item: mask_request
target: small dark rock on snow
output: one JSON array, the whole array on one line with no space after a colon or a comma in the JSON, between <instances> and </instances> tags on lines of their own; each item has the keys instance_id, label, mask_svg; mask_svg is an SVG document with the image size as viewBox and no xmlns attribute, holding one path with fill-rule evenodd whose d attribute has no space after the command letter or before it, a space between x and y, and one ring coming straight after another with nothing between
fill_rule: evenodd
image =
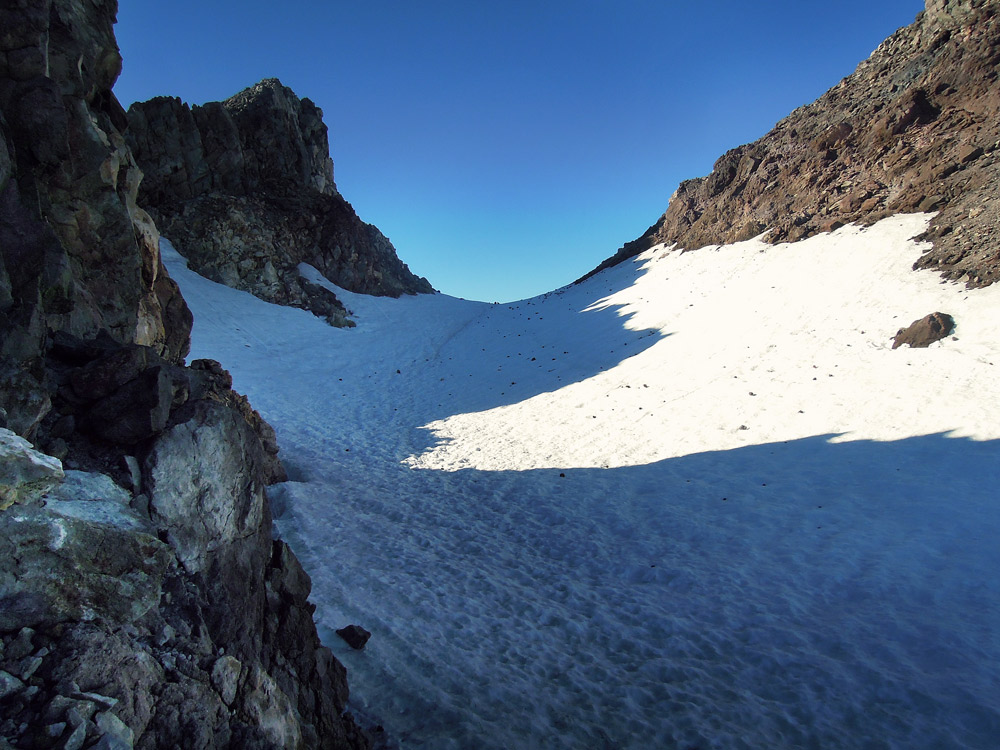
<instances>
[{"instance_id":1,"label":"small dark rock on snow","mask_svg":"<svg viewBox=\"0 0 1000 750\"><path fill-rule=\"evenodd\" d=\"M358 650L363 649L372 634L360 626L352 624L338 630L334 631L353 648Z\"/></svg>"}]
</instances>

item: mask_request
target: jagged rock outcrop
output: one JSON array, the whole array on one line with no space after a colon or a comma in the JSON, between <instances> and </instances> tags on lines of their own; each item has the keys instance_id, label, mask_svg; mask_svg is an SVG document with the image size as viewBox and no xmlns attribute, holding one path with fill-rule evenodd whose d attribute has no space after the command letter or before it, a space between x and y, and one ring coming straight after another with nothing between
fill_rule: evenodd
<instances>
[{"instance_id":1,"label":"jagged rock outcrop","mask_svg":"<svg viewBox=\"0 0 1000 750\"><path fill-rule=\"evenodd\" d=\"M190 107L176 98L160 97L130 106L128 139L146 176L140 188L140 202L152 213L163 233L178 245L193 269L208 277L273 302L307 308L336 325L346 324L346 311L331 292L300 277L298 264L312 264L331 282L350 291L389 296L433 291L427 280L415 277L398 258L392 244L376 227L362 222L336 189L323 114L309 99L301 99L275 79L267 79L225 101Z\"/></svg>"},{"instance_id":2,"label":"jagged rock outcrop","mask_svg":"<svg viewBox=\"0 0 1000 750\"><path fill-rule=\"evenodd\" d=\"M367 748L368 740L343 711L347 695L344 669L319 642L307 602L310 581L284 543L270 540L270 519L253 459L238 465L207 454L192 463L190 449L169 431L156 441L154 465L143 473L149 477L148 495L131 495L103 473L68 471L64 483L33 503L17 505L0 514L0 548L8 561L0 575L0 735L8 747ZM260 450L252 434L223 406L205 401L203 412L177 424L173 430L230 441L247 454ZM191 501L191 472L202 479L241 487L252 512L232 514L213 492L200 494L217 502L215 508ZM220 535L210 541L199 526L204 520Z\"/></svg>"},{"instance_id":3,"label":"jagged rock outcrop","mask_svg":"<svg viewBox=\"0 0 1000 750\"><path fill-rule=\"evenodd\" d=\"M0 407L6 410L8 423L18 432L30 435L47 408L39 365L48 328L62 330L89 337L104 329L117 341L149 345L174 362L186 355L191 318L176 286L162 268L155 225L135 201L141 174L121 134L127 118L110 90L122 67L112 28L117 6L114 0L95 0L90 6L65 0L37 1L6 5L0 12L0 315Z\"/></svg>"},{"instance_id":4,"label":"jagged rock outcrop","mask_svg":"<svg viewBox=\"0 0 1000 750\"><path fill-rule=\"evenodd\" d=\"M0 464L3 468L0 552L7 561L0 577L0 690L0 736L12 747L88 746L111 735L123 743L113 747L366 748L370 741L346 713L346 671L319 641L308 600L310 581L288 546L271 538L271 515L265 485L283 477L273 431L231 386L231 376L215 361L198 359L190 368L172 364L148 347L119 345L108 334L85 342L62 332L52 337L44 362L52 409L40 423L34 439L63 456L64 463L38 452L9 430L0 429Z\"/></svg>"},{"instance_id":5,"label":"jagged rock outcrop","mask_svg":"<svg viewBox=\"0 0 1000 750\"><path fill-rule=\"evenodd\" d=\"M118 4L113 0L21 0L0 10L0 556L0 748L314 748L366 748L371 742L344 711L348 693L344 669L320 643L308 601L310 581L286 544L272 539L266 484L284 478L274 432L240 395L219 363L205 359L183 366L190 340L191 314L160 262L157 227L136 202L141 173L123 136L127 118L110 91L122 63L112 31ZM320 159L306 149L303 165Z\"/></svg>"},{"instance_id":6,"label":"jagged rock outcrop","mask_svg":"<svg viewBox=\"0 0 1000 750\"><path fill-rule=\"evenodd\" d=\"M872 223L896 212L939 211L927 234L933 245L916 266L937 269L947 278L964 280L971 286L984 286L1000 279L1000 86L997 79L1000 60L1000 4L995 0L929 0L913 24L897 31L850 75L812 104L797 109L760 140L728 151L717 161L710 175L681 183L663 216L638 239L627 244L593 272L634 256L659 243L675 244L686 250L747 239L767 231L768 242L793 241L852 222Z\"/></svg>"},{"instance_id":7,"label":"jagged rock outcrop","mask_svg":"<svg viewBox=\"0 0 1000 750\"><path fill-rule=\"evenodd\" d=\"M370 742L345 711L347 696L346 671L319 641L308 600L310 581L286 544L272 539L266 484L283 477L273 431L231 387L231 376L215 361L198 359L190 368L172 364L148 347L120 345L107 335L84 342L62 332L53 337L44 361L52 408L37 428L36 441L63 455L64 463L38 452L9 430L0 429L0 464L3 468L0 552L7 561L0 576L0 687L6 694L0 706L0 736L12 747L86 746L120 733L129 740L115 747L365 748Z\"/></svg>"}]
</instances>

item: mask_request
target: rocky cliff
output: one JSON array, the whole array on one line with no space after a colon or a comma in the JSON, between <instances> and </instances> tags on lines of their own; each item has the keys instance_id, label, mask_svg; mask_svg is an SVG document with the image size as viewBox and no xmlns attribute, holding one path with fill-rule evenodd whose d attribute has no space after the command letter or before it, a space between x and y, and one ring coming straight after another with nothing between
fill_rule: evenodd
<instances>
[{"instance_id":1,"label":"rocky cliff","mask_svg":"<svg viewBox=\"0 0 1000 750\"><path fill-rule=\"evenodd\" d=\"M913 24L897 31L850 75L812 104L797 109L756 142L733 149L718 159L710 175L681 183L664 213L642 236L622 248L595 271L622 261L660 243L675 244L686 250L747 239L765 232L769 242L793 241L852 222L870 223L897 212L938 211L927 235L934 246L916 265L937 269L948 278L965 280L971 287L990 284L1000 279L1000 60L1000 4L995 0L929 0Z\"/></svg>"},{"instance_id":2,"label":"rocky cliff","mask_svg":"<svg viewBox=\"0 0 1000 750\"><path fill-rule=\"evenodd\" d=\"M338 326L347 323L345 311L332 293L301 278L296 267L304 262L314 266L330 281L350 291L387 296L434 291L426 280L413 275L398 258L392 244L376 227L362 222L336 189L323 114L309 99L301 99L275 79L267 79L225 101L190 107L175 98L160 97L130 106L128 140L145 177L139 189L139 201L151 212L161 230L182 250L194 270L208 277L273 302L307 308Z\"/></svg>"},{"instance_id":3,"label":"rocky cliff","mask_svg":"<svg viewBox=\"0 0 1000 750\"><path fill-rule=\"evenodd\" d=\"M273 431L232 387L227 373L211 359L185 365L192 316L159 260L157 228L138 198L142 175L124 136L128 118L111 91L122 62L113 35L116 0L23 0L0 9L0 554L0 747L366 748L370 743L344 711L347 691L344 669L318 641L308 597L310 581L287 546L272 537L266 485L283 477ZM305 174L320 195L332 189L323 172ZM303 166L323 161L305 148Z\"/></svg>"}]
</instances>

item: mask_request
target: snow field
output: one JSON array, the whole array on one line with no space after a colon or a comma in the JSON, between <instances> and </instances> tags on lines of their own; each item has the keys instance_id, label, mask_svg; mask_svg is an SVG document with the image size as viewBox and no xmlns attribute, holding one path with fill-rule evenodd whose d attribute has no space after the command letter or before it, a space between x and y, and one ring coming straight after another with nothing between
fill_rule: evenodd
<instances>
[{"instance_id":1,"label":"snow field","mask_svg":"<svg viewBox=\"0 0 1000 750\"><path fill-rule=\"evenodd\" d=\"M434 295L388 301L337 292L356 316L358 329L334 330L307 313L273 306L196 277L166 245L164 257L196 316L192 355L218 358L276 430L292 480L271 490L280 529L312 576L322 636L349 668L353 711L386 727L388 746L411 748L724 748L991 747L1000 730L1000 617L998 481L1000 477L1000 379L996 375L1000 289L969 290L910 269L927 216L904 216L787 246L751 242L683 254L660 247L574 287L510 305L486 305ZM956 316L956 336L925 350L888 350L896 329L938 308ZM331 632L353 621L374 632L364 652L353 652Z\"/></svg>"}]
</instances>

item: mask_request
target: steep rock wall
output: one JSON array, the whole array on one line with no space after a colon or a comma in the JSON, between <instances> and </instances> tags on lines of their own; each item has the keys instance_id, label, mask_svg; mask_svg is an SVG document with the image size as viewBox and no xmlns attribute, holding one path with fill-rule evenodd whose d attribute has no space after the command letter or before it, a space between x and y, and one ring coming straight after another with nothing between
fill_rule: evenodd
<instances>
[{"instance_id":1,"label":"steep rock wall","mask_svg":"<svg viewBox=\"0 0 1000 750\"><path fill-rule=\"evenodd\" d=\"M927 0L926 8L911 25L896 32L850 75L813 103L797 109L760 140L728 151L717 161L711 175L683 182L670 200L666 213L638 239L626 245L593 272L634 256L658 243L676 244L686 250L747 239L766 231L769 242L794 241L852 222L871 223L896 212L939 211L928 234L934 246L916 265L938 269L946 278L961 279L976 287L1000 280L1000 86L997 79L1000 60L1000 4L995 0Z\"/></svg>"},{"instance_id":2,"label":"steep rock wall","mask_svg":"<svg viewBox=\"0 0 1000 750\"><path fill-rule=\"evenodd\" d=\"M129 107L129 141L146 176L140 189L140 200L200 274L273 302L307 308L336 325L346 324L346 312L332 294L301 279L296 267L303 262L313 265L330 281L350 291L387 296L434 291L426 280L413 275L398 258L392 244L377 228L360 220L336 189L323 114L309 99L301 99L275 79L267 79L225 101L191 107L175 98L160 97Z\"/></svg>"},{"instance_id":3,"label":"steep rock wall","mask_svg":"<svg viewBox=\"0 0 1000 750\"><path fill-rule=\"evenodd\" d=\"M45 409L40 364L47 329L60 329L85 337L106 329L117 342L147 344L174 362L186 355L191 317L176 287L160 264L157 231L148 215L135 204L141 174L121 135L126 115L110 91L122 65L112 28L117 6L113 0L95 1L89 5L62 0L9 5L0 10L0 289L0 326L5 330L0 358L7 367L0 373L0 404L17 430L31 433Z\"/></svg>"},{"instance_id":4,"label":"steep rock wall","mask_svg":"<svg viewBox=\"0 0 1000 750\"><path fill-rule=\"evenodd\" d=\"M319 642L308 600L310 581L287 546L272 538L266 485L283 478L274 432L231 386L231 379L218 363L204 359L185 367L192 317L159 259L157 227L136 201L142 175L122 134L128 122L111 89L122 63L112 32L118 4L113 0L23 0L0 8L0 553L5 561L0 572L0 747L366 748L371 742L344 711L348 693L345 670Z\"/></svg>"}]
</instances>

